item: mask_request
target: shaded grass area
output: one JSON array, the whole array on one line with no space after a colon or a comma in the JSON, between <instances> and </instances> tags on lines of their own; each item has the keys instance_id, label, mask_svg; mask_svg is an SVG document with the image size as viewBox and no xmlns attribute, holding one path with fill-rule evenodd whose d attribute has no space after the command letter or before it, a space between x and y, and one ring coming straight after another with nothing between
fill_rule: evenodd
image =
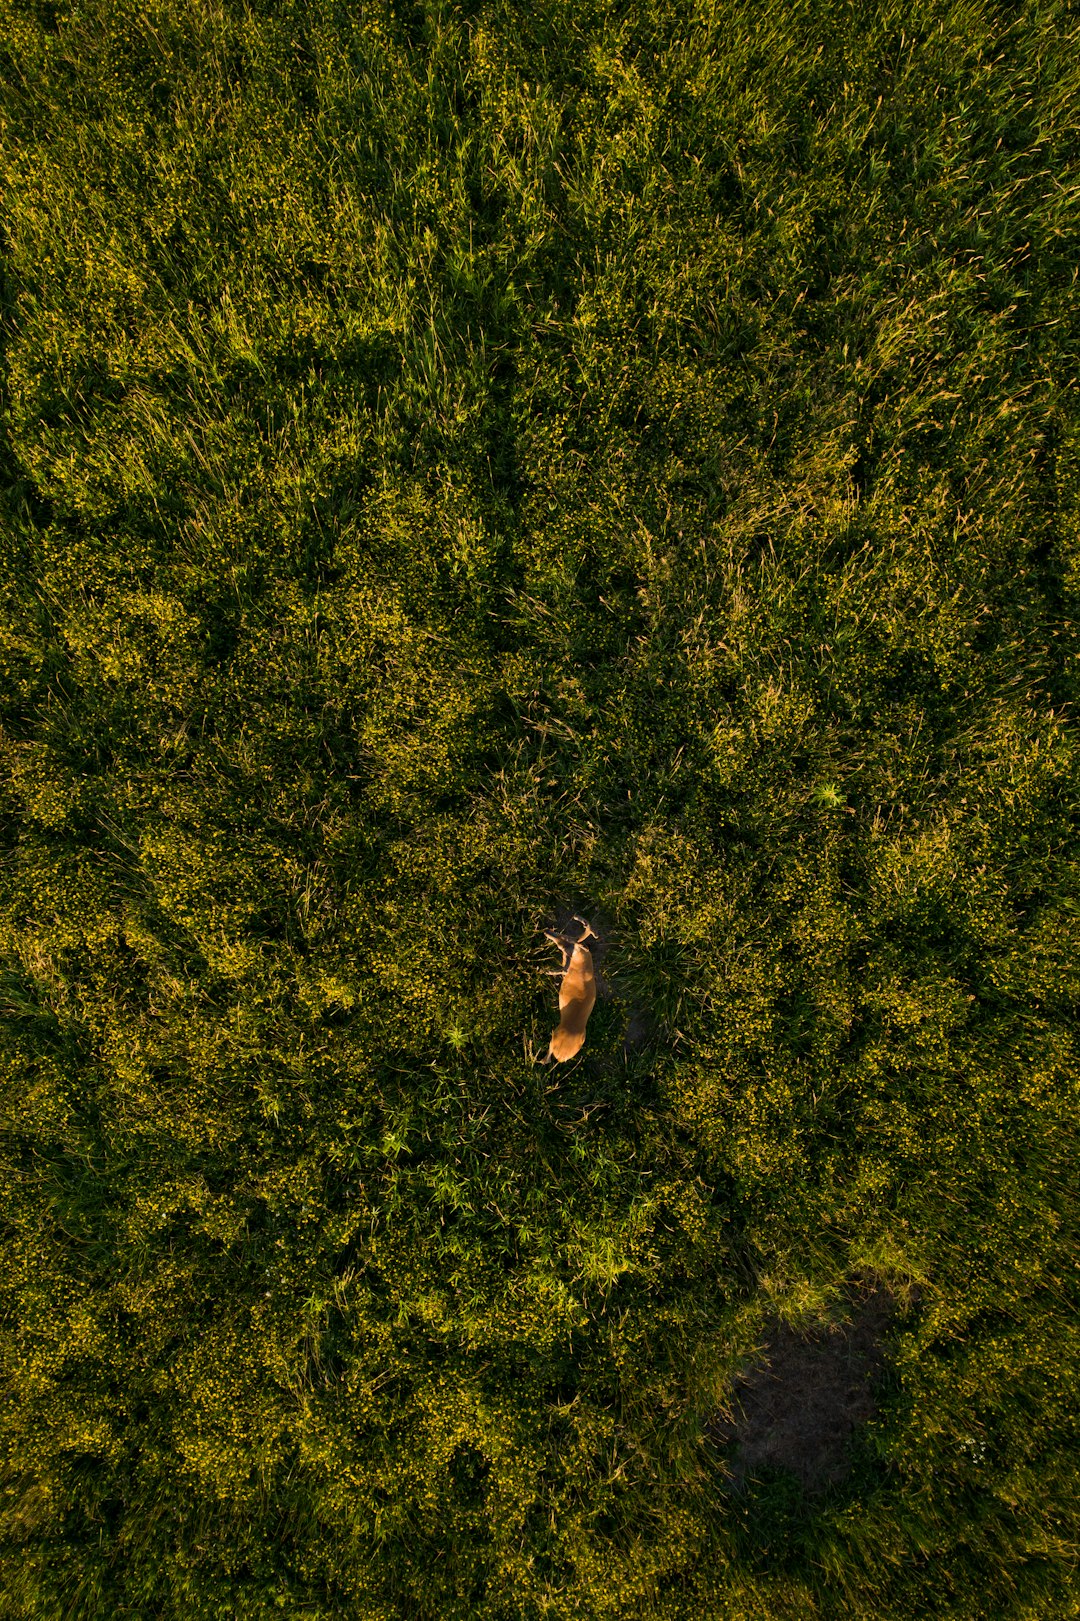
<instances>
[{"instance_id":1,"label":"shaded grass area","mask_svg":"<svg viewBox=\"0 0 1080 1621\"><path fill-rule=\"evenodd\" d=\"M760 1360L747 1366L735 1383L732 1416L713 1425L716 1443L728 1450L733 1488L739 1490L771 1470L795 1476L812 1491L843 1480L850 1468L849 1448L855 1434L877 1411L874 1384L881 1374L885 1353L883 1338L896 1308L891 1293L871 1280L849 1290L847 1321L816 1323L804 1332L781 1322L762 1346Z\"/></svg>"},{"instance_id":2,"label":"shaded grass area","mask_svg":"<svg viewBox=\"0 0 1080 1621\"><path fill-rule=\"evenodd\" d=\"M1071 4L584 4L199 5L0 0L0 548L0 1219L0 1594L13 1617L624 1618L1023 1618L1077 1615L1076 1015L1080 956L1077 759L1080 437L1076 276L1080 31ZM861 1420L822 1492L774 1462L808 1458L775 1402L742 1432L760 1479L731 1492L722 1416L765 1342L798 1388L851 1279L918 1303L883 1335L872 1413L834 1368L833 1407ZM562 907L598 920L605 987L572 1067L536 1066L555 1016L541 934Z\"/></svg>"}]
</instances>

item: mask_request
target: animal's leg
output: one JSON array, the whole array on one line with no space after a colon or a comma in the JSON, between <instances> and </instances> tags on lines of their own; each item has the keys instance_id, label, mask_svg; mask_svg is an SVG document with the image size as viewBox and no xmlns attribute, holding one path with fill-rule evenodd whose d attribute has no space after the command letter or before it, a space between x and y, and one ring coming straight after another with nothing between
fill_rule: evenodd
<instances>
[{"instance_id":1,"label":"animal's leg","mask_svg":"<svg viewBox=\"0 0 1080 1621\"><path fill-rule=\"evenodd\" d=\"M547 931L543 931L545 938L558 946L563 956L563 965L562 969L556 971L548 970L545 972L564 972L569 965L572 956L572 952L561 938Z\"/></svg>"}]
</instances>

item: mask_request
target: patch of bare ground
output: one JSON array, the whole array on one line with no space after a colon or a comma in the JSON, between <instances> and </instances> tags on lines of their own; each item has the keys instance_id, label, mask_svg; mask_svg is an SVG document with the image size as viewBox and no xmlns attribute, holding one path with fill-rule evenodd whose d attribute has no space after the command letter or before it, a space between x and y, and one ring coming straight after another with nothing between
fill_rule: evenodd
<instances>
[{"instance_id":1,"label":"patch of bare ground","mask_svg":"<svg viewBox=\"0 0 1080 1621\"><path fill-rule=\"evenodd\" d=\"M858 1279L846 1291L839 1320L802 1332L778 1323L769 1334L759 1356L737 1379L729 1407L711 1426L713 1442L726 1453L731 1489L738 1491L769 1469L784 1469L814 1492L841 1481L849 1467L849 1444L857 1429L876 1413L874 1388L884 1363L883 1338L900 1304L892 1293L874 1280Z\"/></svg>"}]
</instances>

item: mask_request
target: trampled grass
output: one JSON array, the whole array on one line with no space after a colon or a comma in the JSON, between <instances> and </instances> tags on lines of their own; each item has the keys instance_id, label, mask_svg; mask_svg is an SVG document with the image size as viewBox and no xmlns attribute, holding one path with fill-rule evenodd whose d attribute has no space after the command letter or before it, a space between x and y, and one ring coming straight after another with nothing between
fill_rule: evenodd
<instances>
[{"instance_id":1,"label":"trampled grass","mask_svg":"<svg viewBox=\"0 0 1080 1621\"><path fill-rule=\"evenodd\" d=\"M3 1214L0 1595L10 1617L398 1621L767 1621L787 1617L1049 1621L1077 1615L1080 1340L1075 1234L1080 972L1080 408L1080 21L1068 0L680 5L663 0L381 4L0 0L1 343L0 908ZM754 1441L779 1467L744 1467L721 1440L739 1374L780 1333L789 1384L802 1378L790 1334L842 1317L856 1279L892 1301L872 1404L839 1469ZM603 925L605 989L572 1064L537 1065L558 1013L542 939L563 909Z\"/></svg>"}]
</instances>

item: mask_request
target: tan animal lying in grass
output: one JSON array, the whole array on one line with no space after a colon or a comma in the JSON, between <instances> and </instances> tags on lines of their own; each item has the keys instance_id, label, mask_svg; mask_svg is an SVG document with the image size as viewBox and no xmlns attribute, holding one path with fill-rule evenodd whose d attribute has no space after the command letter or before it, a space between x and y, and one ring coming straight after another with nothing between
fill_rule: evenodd
<instances>
[{"instance_id":1,"label":"tan animal lying in grass","mask_svg":"<svg viewBox=\"0 0 1080 1621\"><path fill-rule=\"evenodd\" d=\"M582 942L588 938L598 938L590 926L581 917L575 917L585 930L570 952L565 941L558 936L544 931L546 938L559 946L564 955L562 968L545 971L556 976L563 976L559 991L560 1023L553 1035L544 1061L565 1061L576 1055L583 1046L587 1021L596 1001L596 988L591 952Z\"/></svg>"}]
</instances>

